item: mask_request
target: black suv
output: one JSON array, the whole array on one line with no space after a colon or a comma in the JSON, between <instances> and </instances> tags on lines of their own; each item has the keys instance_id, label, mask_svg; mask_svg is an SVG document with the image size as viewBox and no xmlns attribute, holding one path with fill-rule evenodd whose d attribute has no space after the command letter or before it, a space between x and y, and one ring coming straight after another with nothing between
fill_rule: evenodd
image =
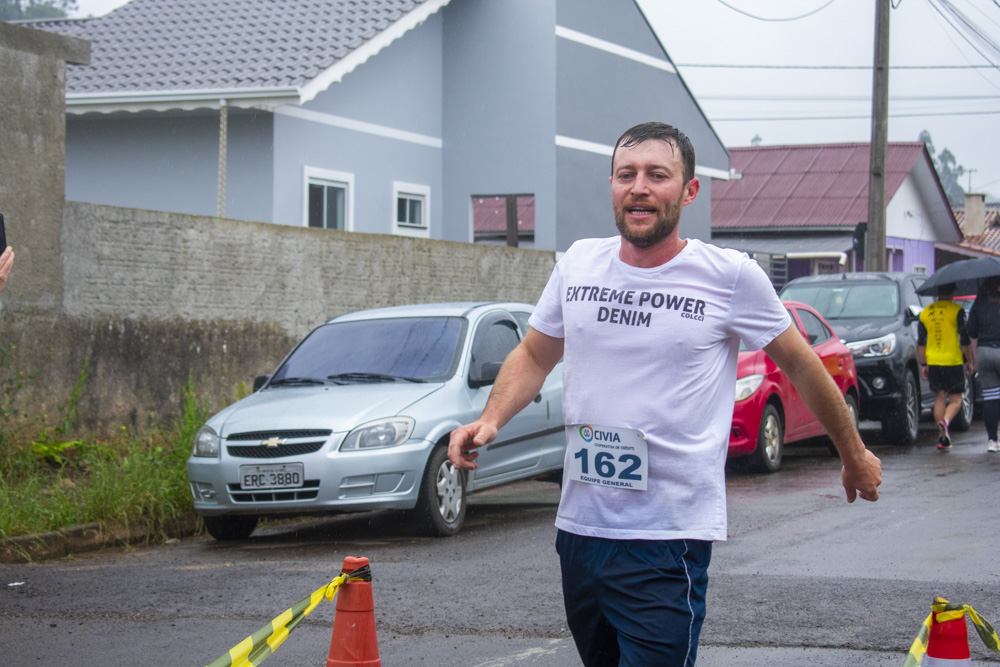
<instances>
[{"instance_id":1,"label":"black suv","mask_svg":"<svg viewBox=\"0 0 1000 667\"><path fill-rule=\"evenodd\" d=\"M936 298L919 295L915 291L927 277L921 274L890 272L857 272L851 273L803 277L790 281L780 292L781 298L805 302L818 310L852 351L858 372L861 395L859 418L880 421L884 433L899 444L910 445L915 441L922 412L933 408L934 395L920 375L917 357L918 312ZM972 392L966 392L963 407L950 427L957 431L968 430L972 417Z\"/></svg>"}]
</instances>

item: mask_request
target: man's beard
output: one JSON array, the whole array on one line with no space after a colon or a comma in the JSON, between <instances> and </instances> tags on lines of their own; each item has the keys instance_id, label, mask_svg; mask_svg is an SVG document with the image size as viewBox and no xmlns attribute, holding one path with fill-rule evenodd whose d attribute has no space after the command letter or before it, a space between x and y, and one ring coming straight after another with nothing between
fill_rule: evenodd
<instances>
[{"instance_id":1,"label":"man's beard","mask_svg":"<svg viewBox=\"0 0 1000 667\"><path fill-rule=\"evenodd\" d=\"M628 227L625 221L625 210L630 206L635 205L635 201L615 208L614 212L616 225L622 237L634 246L641 248L651 247L671 235L678 225L681 213L681 207L679 203L673 204L668 204L666 209L657 211L656 219L652 227L644 231L637 231Z\"/></svg>"}]
</instances>

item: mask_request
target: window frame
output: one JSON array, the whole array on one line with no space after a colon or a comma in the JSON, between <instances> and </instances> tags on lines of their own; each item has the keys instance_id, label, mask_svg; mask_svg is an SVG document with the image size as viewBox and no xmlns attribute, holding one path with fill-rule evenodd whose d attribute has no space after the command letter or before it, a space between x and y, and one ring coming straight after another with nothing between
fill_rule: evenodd
<instances>
[{"instance_id":1,"label":"window frame","mask_svg":"<svg viewBox=\"0 0 1000 667\"><path fill-rule=\"evenodd\" d=\"M353 173L337 171L314 167L305 166L303 173L303 196L302 225L309 228L309 205L310 201L309 192L310 185L316 184L331 187L343 187L345 191L345 210L344 231L354 231L354 192L355 177ZM332 229L327 226L322 229Z\"/></svg>"},{"instance_id":2,"label":"window frame","mask_svg":"<svg viewBox=\"0 0 1000 667\"><path fill-rule=\"evenodd\" d=\"M391 220L393 233L397 235L424 238L430 238L431 188L426 185L397 181L392 182L392 197ZM422 218L422 224L403 223L398 220L398 207L400 198L421 201Z\"/></svg>"}]
</instances>

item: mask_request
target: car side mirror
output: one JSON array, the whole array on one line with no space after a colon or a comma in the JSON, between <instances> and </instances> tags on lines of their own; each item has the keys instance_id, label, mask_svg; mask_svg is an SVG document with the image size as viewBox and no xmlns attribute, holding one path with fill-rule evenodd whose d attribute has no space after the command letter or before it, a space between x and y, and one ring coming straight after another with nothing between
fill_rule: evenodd
<instances>
[{"instance_id":1,"label":"car side mirror","mask_svg":"<svg viewBox=\"0 0 1000 667\"><path fill-rule=\"evenodd\" d=\"M905 315L905 320L907 324L911 323L919 319L920 313L922 309L920 306L910 304Z\"/></svg>"},{"instance_id":2,"label":"car side mirror","mask_svg":"<svg viewBox=\"0 0 1000 667\"><path fill-rule=\"evenodd\" d=\"M253 383L253 392L257 391L267 383L271 376L269 375L256 376Z\"/></svg>"},{"instance_id":3,"label":"car side mirror","mask_svg":"<svg viewBox=\"0 0 1000 667\"><path fill-rule=\"evenodd\" d=\"M487 362L483 364L479 376L475 378L470 377L469 382L469 386L473 388L477 388L493 384L497 377L503 362Z\"/></svg>"}]
</instances>

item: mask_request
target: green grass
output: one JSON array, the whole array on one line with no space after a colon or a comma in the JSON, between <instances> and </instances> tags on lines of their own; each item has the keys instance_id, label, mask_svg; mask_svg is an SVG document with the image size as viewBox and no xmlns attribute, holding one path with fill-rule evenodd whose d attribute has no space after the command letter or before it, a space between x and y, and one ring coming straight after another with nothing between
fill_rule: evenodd
<instances>
[{"instance_id":1,"label":"green grass","mask_svg":"<svg viewBox=\"0 0 1000 667\"><path fill-rule=\"evenodd\" d=\"M152 533L166 537L167 527L181 517L193 515L192 502L186 475L186 464L194 434L209 415L209 409L198 405L190 379L184 390L183 416L177 420L142 434L133 433L124 427L116 437L100 441L70 438L80 391L75 390L67 405L65 419L56 427L44 426L31 437L25 437L23 425L16 433L0 424L0 538L39 533L77 524L97 522L107 526L126 526L142 520ZM81 390L86 377L86 363L77 385Z\"/></svg>"}]
</instances>

